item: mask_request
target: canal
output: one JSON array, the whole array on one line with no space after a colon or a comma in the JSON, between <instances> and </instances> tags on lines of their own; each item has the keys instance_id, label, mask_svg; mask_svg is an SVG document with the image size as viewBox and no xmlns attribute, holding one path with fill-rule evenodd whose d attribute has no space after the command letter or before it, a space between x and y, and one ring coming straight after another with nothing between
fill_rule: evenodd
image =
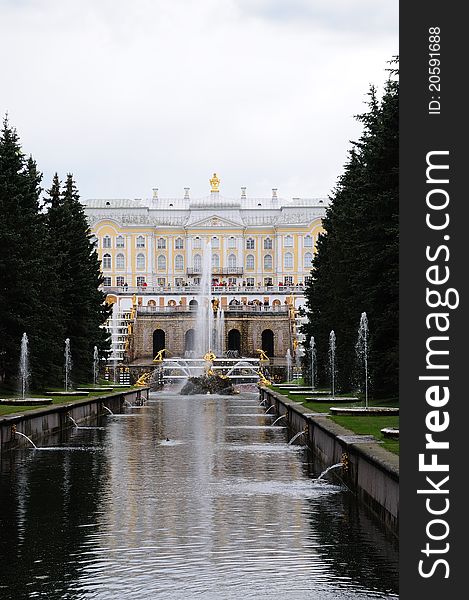
<instances>
[{"instance_id":1,"label":"canal","mask_svg":"<svg viewBox=\"0 0 469 600\"><path fill-rule=\"evenodd\" d=\"M0 599L40 598L49 600L166 599L285 599L351 600L398 597L398 554L396 541L357 504L351 493L332 480L316 482L321 470L305 447L288 445L288 430L280 425L271 426L276 416L265 415L255 393L229 397L209 396L181 396L159 393L151 394L147 407L126 409L126 414L102 417L96 428L69 429L62 435L37 444L49 449L24 448L3 455L0 473Z\"/></svg>"}]
</instances>

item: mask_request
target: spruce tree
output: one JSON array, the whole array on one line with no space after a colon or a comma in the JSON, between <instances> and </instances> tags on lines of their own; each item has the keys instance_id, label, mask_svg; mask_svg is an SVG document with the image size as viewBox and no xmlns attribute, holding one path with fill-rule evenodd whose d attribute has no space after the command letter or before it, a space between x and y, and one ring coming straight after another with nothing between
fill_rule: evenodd
<instances>
[{"instance_id":1,"label":"spruce tree","mask_svg":"<svg viewBox=\"0 0 469 600\"><path fill-rule=\"evenodd\" d=\"M26 159L22 151L17 133L5 118L0 139L0 245L0 379L10 385L14 385L17 376L21 339L23 332L27 333L30 343L30 360L33 385L37 387L54 382L56 357L54 353L57 331L57 322L50 308L49 293L54 294L54 267L47 243L48 237L44 218L40 211L40 183L42 178L32 158Z\"/></svg>"},{"instance_id":2,"label":"spruce tree","mask_svg":"<svg viewBox=\"0 0 469 600\"><path fill-rule=\"evenodd\" d=\"M393 395L397 393L398 383L398 83L391 77L387 82L381 102L377 99L375 89L370 90L368 111L357 118L363 125L363 133L350 152L348 161L331 198L331 203L323 223L326 232L319 237L316 254L313 263L312 278L306 293L309 320L304 330L307 335L307 345L312 334L316 340L322 384L327 382L325 371L329 330L334 329L337 336L338 376L340 388L347 390L357 386L355 347L361 311L367 312L370 328L370 356L371 388L376 396Z\"/></svg>"},{"instance_id":3,"label":"spruce tree","mask_svg":"<svg viewBox=\"0 0 469 600\"><path fill-rule=\"evenodd\" d=\"M92 371L93 349L95 344L103 355L108 349L107 333L101 328L111 311L104 303L105 295L97 288L103 282L99 261L92 241L90 231L73 177L70 173L61 192L59 177L55 175L47 200L49 207L47 215L48 224L53 238L56 251L56 268L60 281L61 293L60 297L61 307L64 313L64 337L70 337L73 365L72 380L76 383L90 380Z\"/></svg>"}]
</instances>

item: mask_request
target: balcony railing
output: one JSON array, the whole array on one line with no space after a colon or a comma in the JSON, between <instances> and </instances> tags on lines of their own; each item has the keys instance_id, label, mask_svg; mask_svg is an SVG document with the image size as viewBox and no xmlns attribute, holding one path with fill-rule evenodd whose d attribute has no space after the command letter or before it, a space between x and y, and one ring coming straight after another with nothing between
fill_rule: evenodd
<instances>
[{"instance_id":1,"label":"balcony railing","mask_svg":"<svg viewBox=\"0 0 469 600\"><path fill-rule=\"evenodd\" d=\"M113 286L102 286L102 290L108 294L131 295L135 294L144 295L159 295L163 294L180 295L196 295L200 293L201 289L199 285L177 285L175 286L141 286L137 287ZM277 285L273 286L260 286L220 285L212 286L211 291L212 295L249 294L296 294L303 295L305 288L302 284L289 286L285 285L281 286Z\"/></svg>"},{"instance_id":2,"label":"balcony railing","mask_svg":"<svg viewBox=\"0 0 469 600\"><path fill-rule=\"evenodd\" d=\"M288 306L280 305L241 305L229 305L223 308L228 317L243 313L254 313L258 314L262 313L281 314L288 314ZM198 305L178 305L176 306L137 306L137 315L146 315L166 313L197 313Z\"/></svg>"},{"instance_id":3,"label":"balcony railing","mask_svg":"<svg viewBox=\"0 0 469 600\"><path fill-rule=\"evenodd\" d=\"M237 266L233 267L212 267L212 275L241 275L242 277L244 271L242 266ZM188 276L198 275L202 275L202 269L194 267L188 267L186 270Z\"/></svg>"}]
</instances>

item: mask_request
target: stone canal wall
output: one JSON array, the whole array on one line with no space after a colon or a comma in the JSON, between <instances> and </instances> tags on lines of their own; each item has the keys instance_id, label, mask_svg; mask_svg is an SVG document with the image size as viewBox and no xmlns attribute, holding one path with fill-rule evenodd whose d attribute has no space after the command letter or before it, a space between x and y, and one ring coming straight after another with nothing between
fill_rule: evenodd
<instances>
[{"instance_id":1,"label":"stone canal wall","mask_svg":"<svg viewBox=\"0 0 469 600\"><path fill-rule=\"evenodd\" d=\"M335 471L349 489L351 489L376 517L385 524L394 535L398 536L399 516L399 460L398 456L384 449L370 436L360 436L340 426L324 416L318 416L298 403L290 400L285 396L262 386L259 394L267 407L274 405L278 416L285 415L292 436L302 430L305 434L298 439L299 444L305 442L317 456L325 468L337 463L344 462L344 467Z\"/></svg>"},{"instance_id":2,"label":"stone canal wall","mask_svg":"<svg viewBox=\"0 0 469 600\"><path fill-rule=\"evenodd\" d=\"M0 453L16 448L31 445L26 438L13 434L12 427L15 426L17 430L27 436L37 445L44 436L59 433L63 430L74 426L68 414L78 423L82 423L104 414L109 414L104 405L113 412L117 413L122 411L126 402L133 404L139 404L144 400L148 399L149 388L145 387L140 389L126 390L119 390L112 394L104 396L98 396L68 403L52 405L42 408L30 410L0 417Z\"/></svg>"}]
</instances>

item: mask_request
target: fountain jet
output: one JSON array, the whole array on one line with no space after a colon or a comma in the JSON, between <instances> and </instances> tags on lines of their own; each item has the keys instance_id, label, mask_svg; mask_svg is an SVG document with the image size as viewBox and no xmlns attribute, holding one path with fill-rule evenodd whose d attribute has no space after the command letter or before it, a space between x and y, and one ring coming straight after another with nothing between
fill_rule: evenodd
<instances>
[{"instance_id":1,"label":"fountain jet","mask_svg":"<svg viewBox=\"0 0 469 600\"><path fill-rule=\"evenodd\" d=\"M22 399L24 400L28 390L28 386L31 373L29 367L29 344L27 334L23 333L21 344L21 348L19 370L21 388L20 390Z\"/></svg>"}]
</instances>

